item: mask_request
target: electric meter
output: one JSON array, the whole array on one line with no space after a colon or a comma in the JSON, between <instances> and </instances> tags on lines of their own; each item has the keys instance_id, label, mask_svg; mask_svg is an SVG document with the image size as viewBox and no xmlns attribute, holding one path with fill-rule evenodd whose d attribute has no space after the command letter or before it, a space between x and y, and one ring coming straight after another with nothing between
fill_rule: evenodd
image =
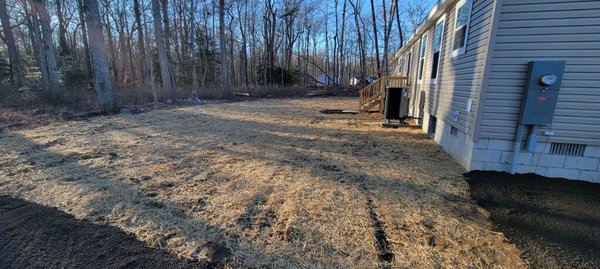
<instances>
[{"instance_id":1,"label":"electric meter","mask_svg":"<svg viewBox=\"0 0 600 269\"><path fill-rule=\"evenodd\" d=\"M540 79L540 83L544 86L550 86L555 85L558 79L556 75L552 74L544 74Z\"/></svg>"}]
</instances>

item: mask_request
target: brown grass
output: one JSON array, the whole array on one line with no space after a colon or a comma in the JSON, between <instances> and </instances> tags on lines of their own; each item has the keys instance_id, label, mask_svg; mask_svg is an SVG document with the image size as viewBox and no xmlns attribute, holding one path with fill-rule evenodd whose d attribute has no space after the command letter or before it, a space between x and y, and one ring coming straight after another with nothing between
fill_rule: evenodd
<instances>
[{"instance_id":1,"label":"brown grass","mask_svg":"<svg viewBox=\"0 0 600 269\"><path fill-rule=\"evenodd\" d=\"M117 226L153 246L167 249L184 257L209 260L205 245L208 241L227 246L234 253L228 264L234 267L315 268L372 268L376 267L411 268L518 268L523 266L515 246L508 243L502 234L494 232L485 212L469 198L467 185L461 175L464 171L438 146L417 129L381 129L376 115L327 115L317 112L322 109L354 108L358 104L354 98L271 100L206 105L201 108L201 116L195 117L193 107L148 112L143 114L93 118L85 121L52 124L34 129L0 134L0 194L8 194L46 205L55 206L80 218ZM394 255L390 263L382 256L388 252ZM382 240L387 241L388 250L380 248Z\"/></svg>"}]
</instances>

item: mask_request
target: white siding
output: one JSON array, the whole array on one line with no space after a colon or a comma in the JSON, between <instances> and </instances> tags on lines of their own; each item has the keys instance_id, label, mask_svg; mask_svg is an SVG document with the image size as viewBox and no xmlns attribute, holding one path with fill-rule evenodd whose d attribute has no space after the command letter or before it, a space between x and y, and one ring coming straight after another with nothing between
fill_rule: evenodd
<instances>
[{"instance_id":1,"label":"white siding","mask_svg":"<svg viewBox=\"0 0 600 269\"><path fill-rule=\"evenodd\" d=\"M455 4L451 5L445 12L446 16L441 58L437 84L430 84L429 79L431 75L432 53L432 46L435 24L434 22L425 33L428 37L424 71L422 84L416 84L416 79L418 64L418 51L420 44L416 42L413 49L413 60L411 73L411 91L417 99L413 99L415 106L424 101L426 112L450 124L468 135L473 136L481 87L484 73L486 56L488 52L489 38L493 14L494 0L473 0L473 6L466 50L465 54L451 58L451 45L454 31ZM472 100L471 112L467 112L466 107L468 99ZM461 113L457 122L453 120L453 116L457 112ZM421 36L414 36L415 39L420 40ZM423 95L426 100L419 100ZM423 116L417 114L413 116Z\"/></svg>"},{"instance_id":2,"label":"white siding","mask_svg":"<svg viewBox=\"0 0 600 269\"><path fill-rule=\"evenodd\" d=\"M527 73L528 62L536 60L565 60L567 64L551 130L556 134L552 137L541 137L542 141L578 143L600 146L600 0L502 0L501 15L498 23L489 78L485 83L485 99L479 137L497 139L514 140L516 124Z\"/></svg>"}]
</instances>

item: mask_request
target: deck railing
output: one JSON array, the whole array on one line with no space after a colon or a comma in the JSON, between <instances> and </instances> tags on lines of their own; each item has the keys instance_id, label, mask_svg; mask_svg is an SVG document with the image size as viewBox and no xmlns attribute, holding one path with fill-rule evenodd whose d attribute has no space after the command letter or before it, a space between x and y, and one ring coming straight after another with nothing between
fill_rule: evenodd
<instances>
[{"instance_id":1,"label":"deck railing","mask_svg":"<svg viewBox=\"0 0 600 269\"><path fill-rule=\"evenodd\" d=\"M404 87L408 85L408 77L393 77L390 76L386 77L382 77L367 86L359 91L359 110L362 111L369 108L366 107L370 104L379 103L379 110L383 112L383 100L385 96L385 89L388 87Z\"/></svg>"}]
</instances>

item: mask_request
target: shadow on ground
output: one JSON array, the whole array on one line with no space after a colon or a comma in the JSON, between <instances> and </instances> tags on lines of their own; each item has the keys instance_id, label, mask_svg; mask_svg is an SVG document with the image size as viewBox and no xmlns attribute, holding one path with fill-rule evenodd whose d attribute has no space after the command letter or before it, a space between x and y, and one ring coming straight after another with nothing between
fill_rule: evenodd
<instances>
[{"instance_id":1,"label":"shadow on ground","mask_svg":"<svg viewBox=\"0 0 600 269\"><path fill-rule=\"evenodd\" d=\"M344 100L290 100L274 102L247 102L203 106L201 116L195 116L191 108L155 111L137 115L120 115L3 134L0 143L0 191L38 203L55 206L80 218L110 224L132 233L150 246L169 249L173 253L199 260L221 260L203 256L208 243L227 248L234 265L255 267L290 268L369 268L376 267L447 268L490 267L518 268L520 261L515 247L505 243L504 237L489 230L490 222L469 197L467 187L461 175L464 171L438 146L415 129L382 130L375 117L367 115L326 115L317 112L325 108L350 106L355 103Z\"/></svg>"},{"instance_id":2,"label":"shadow on ground","mask_svg":"<svg viewBox=\"0 0 600 269\"><path fill-rule=\"evenodd\" d=\"M0 252L0 264L4 268L214 268L213 264L196 262L180 259L175 256L164 251L152 248L141 242L117 228L75 219L70 215L56 209L27 202L23 200L0 195Z\"/></svg>"},{"instance_id":3,"label":"shadow on ground","mask_svg":"<svg viewBox=\"0 0 600 269\"><path fill-rule=\"evenodd\" d=\"M479 204L491 213L491 218L496 224L498 229L506 235L510 241L514 242L522 252L523 258L529 262L532 268L600 268L600 185L588 182L546 178L538 175L530 174L510 175L506 173L476 171L465 174L471 187L472 197L477 200Z\"/></svg>"}]
</instances>

